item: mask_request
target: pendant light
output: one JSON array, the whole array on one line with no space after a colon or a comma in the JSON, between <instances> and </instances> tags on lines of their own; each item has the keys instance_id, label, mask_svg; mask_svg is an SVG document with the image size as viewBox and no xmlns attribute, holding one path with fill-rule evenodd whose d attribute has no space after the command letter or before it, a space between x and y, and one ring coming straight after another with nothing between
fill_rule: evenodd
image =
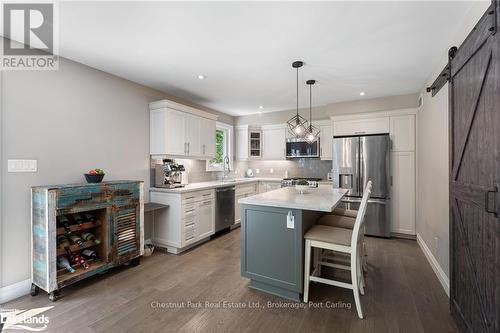
<instances>
[{"instance_id":1,"label":"pendant light","mask_svg":"<svg viewBox=\"0 0 500 333\"><path fill-rule=\"evenodd\" d=\"M302 138L306 135L307 125L307 120L303 117L299 115L298 91L299 87L298 86L298 76L299 68L303 66L303 61L296 61L292 63L292 67L296 69L296 92L297 96L296 107L296 115L291 118L287 122L289 132L296 138Z\"/></svg>"},{"instance_id":2,"label":"pendant light","mask_svg":"<svg viewBox=\"0 0 500 333\"><path fill-rule=\"evenodd\" d=\"M310 86L309 87L310 92L309 119L309 125L306 130L305 139L307 143L311 144L317 140L319 136L320 131L319 127L313 126L312 121L312 85L316 84L315 83L315 80L309 80L305 83Z\"/></svg>"}]
</instances>

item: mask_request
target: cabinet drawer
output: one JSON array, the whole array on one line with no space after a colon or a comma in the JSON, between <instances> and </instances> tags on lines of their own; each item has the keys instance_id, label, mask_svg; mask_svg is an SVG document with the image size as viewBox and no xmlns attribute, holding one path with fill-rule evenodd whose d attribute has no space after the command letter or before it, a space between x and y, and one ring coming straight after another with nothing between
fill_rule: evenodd
<instances>
[{"instance_id":1,"label":"cabinet drawer","mask_svg":"<svg viewBox=\"0 0 500 333\"><path fill-rule=\"evenodd\" d=\"M76 208L94 204L104 203L108 201L109 195L108 191L106 187L101 185L96 186L74 187L66 188L62 188L58 190L57 199L57 209L72 208Z\"/></svg>"},{"instance_id":2,"label":"cabinet drawer","mask_svg":"<svg viewBox=\"0 0 500 333\"><path fill-rule=\"evenodd\" d=\"M194 215L187 217L183 219L183 223L185 227L192 226L196 225L195 224L195 220L196 220Z\"/></svg>"},{"instance_id":3,"label":"cabinet drawer","mask_svg":"<svg viewBox=\"0 0 500 333\"><path fill-rule=\"evenodd\" d=\"M213 199L214 197L214 190L212 189L208 189L210 190L206 190L193 192L186 193L181 195L182 205L187 204L205 200Z\"/></svg>"},{"instance_id":4,"label":"cabinet drawer","mask_svg":"<svg viewBox=\"0 0 500 333\"><path fill-rule=\"evenodd\" d=\"M184 234L184 240L186 243L191 242L195 240L195 235L196 235L195 231L195 227L194 225L190 225L190 226L185 227Z\"/></svg>"},{"instance_id":5,"label":"cabinet drawer","mask_svg":"<svg viewBox=\"0 0 500 333\"><path fill-rule=\"evenodd\" d=\"M255 184L245 185L241 185L236 187L235 195L237 196L246 194L251 195L256 194L257 190L257 183L253 183Z\"/></svg>"},{"instance_id":6,"label":"cabinet drawer","mask_svg":"<svg viewBox=\"0 0 500 333\"><path fill-rule=\"evenodd\" d=\"M139 187L137 183L127 183L125 184L116 184L109 186L109 191L111 198L112 202L116 205L123 205L132 204L138 202L140 194L139 191L140 191Z\"/></svg>"}]
</instances>

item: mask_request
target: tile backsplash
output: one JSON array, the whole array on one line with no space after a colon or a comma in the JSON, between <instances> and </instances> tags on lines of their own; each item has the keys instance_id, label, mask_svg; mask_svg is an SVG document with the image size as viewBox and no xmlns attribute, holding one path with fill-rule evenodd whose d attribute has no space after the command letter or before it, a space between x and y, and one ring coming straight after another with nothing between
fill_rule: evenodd
<instances>
[{"instance_id":1,"label":"tile backsplash","mask_svg":"<svg viewBox=\"0 0 500 333\"><path fill-rule=\"evenodd\" d=\"M289 177L315 177L327 180L327 173L331 171L332 161L323 161L318 159L304 158L299 159L272 161L252 160L254 161L234 161L231 171L229 174L230 177L244 177L247 169L249 168L253 169L254 175L258 177L284 178L287 170ZM182 159L176 159L176 162L185 166L188 171L188 179L190 183L209 181L220 179L222 176L222 172L206 172L206 163L204 160ZM151 171L151 186L154 186L154 169ZM152 159L151 163L152 169L156 163L161 163L161 160L156 161ZM257 169L259 169L259 173L256 173Z\"/></svg>"},{"instance_id":2,"label":"tile backsplash","mask_svg":"<svg viewBox=\"0 0 500 333\"><path fill-rule=\"evenodd\" d=\"M278 161L260 161L256 160L247 162L247 168L252 168L256 177L274 177L281 178L285 177L285 172L288 171L288 177L315 177L327 180L327 174L332 168L332 161L323 161L318 159L304 158L299 159ZM255 173L259 168L259 174Z\"/></svg>"}]
</instances>

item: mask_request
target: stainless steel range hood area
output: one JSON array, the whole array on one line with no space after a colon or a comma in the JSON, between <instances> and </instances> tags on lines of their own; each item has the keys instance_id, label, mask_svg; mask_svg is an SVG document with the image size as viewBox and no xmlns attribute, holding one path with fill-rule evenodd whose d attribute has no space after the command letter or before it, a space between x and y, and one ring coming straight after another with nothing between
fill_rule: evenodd
<instances>
[{"instance_id":1,"label":"stainless steel range hood area","mask_svg":"<svg viewBox=\"0 0 500 333\"><path fill-rule=\"evenodd\" d=\"M319 138L314 142L310 144L305 139L301 138L287 138L286 141L286 159L303 158L320 158L320 140Z\"/></svg>"}]
</instances>

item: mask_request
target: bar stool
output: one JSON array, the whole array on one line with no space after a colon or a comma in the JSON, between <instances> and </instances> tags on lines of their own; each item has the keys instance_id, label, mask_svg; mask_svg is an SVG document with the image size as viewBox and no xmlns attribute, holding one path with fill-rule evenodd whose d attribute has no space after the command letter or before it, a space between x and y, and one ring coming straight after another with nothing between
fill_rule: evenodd
<instances>
[{"instance_id":1,"label":"bar stool","mask_svg":"<svg viewBox=\"0 0 500 333\"><path fill-rule=\"evenodd\" d=\"M324 225L316 225L310 228L304 236L305 240L304 292L304 302L308 302L309 292L309 283L312 281L353 290L354 298L358 315L362 320L363 314L360 299L360 293L364 295L364 288L365 284L361 266L362 261L361 257L362 253L362 239L363 227L367 204L368 199L371 192L372 183L369 181L366 187L354 225L354 229L343 228ZM318 271L321 266L327 266L341 268L343 265L331 264L315 258L314 271L310 273L311 259L311 251L317 248L316 253L322 249L329 250L350 255L350 266L344 265L344 269L350 270L351 274L351 283L346 283L341 281L323 278L319 276Z\"/></svg>"},{"instance_id":2,"label":"bar stool","mask_svg":"<svg viewBox=\"0 0 500 333\"><path fill-rule=\"evenodd\" d=\"M358 211L340 208L335 208L332 214L328 214L324 215L319 219L317 223L321 225L325 225L329 226L349 229L353 230ZM362 247L363 254L362 267L364 272L367 272L367 266L366 259L367 253L366 246L364 240L364 227L363 229L362 237L363 249ZM318 254L320 259L324 256L328 257L328 252L330 252L326 250L322 251ZM337 257L336 260L340 260ZM320 268L318 272L321 272Z\"/></svg>"}]
</instances>

